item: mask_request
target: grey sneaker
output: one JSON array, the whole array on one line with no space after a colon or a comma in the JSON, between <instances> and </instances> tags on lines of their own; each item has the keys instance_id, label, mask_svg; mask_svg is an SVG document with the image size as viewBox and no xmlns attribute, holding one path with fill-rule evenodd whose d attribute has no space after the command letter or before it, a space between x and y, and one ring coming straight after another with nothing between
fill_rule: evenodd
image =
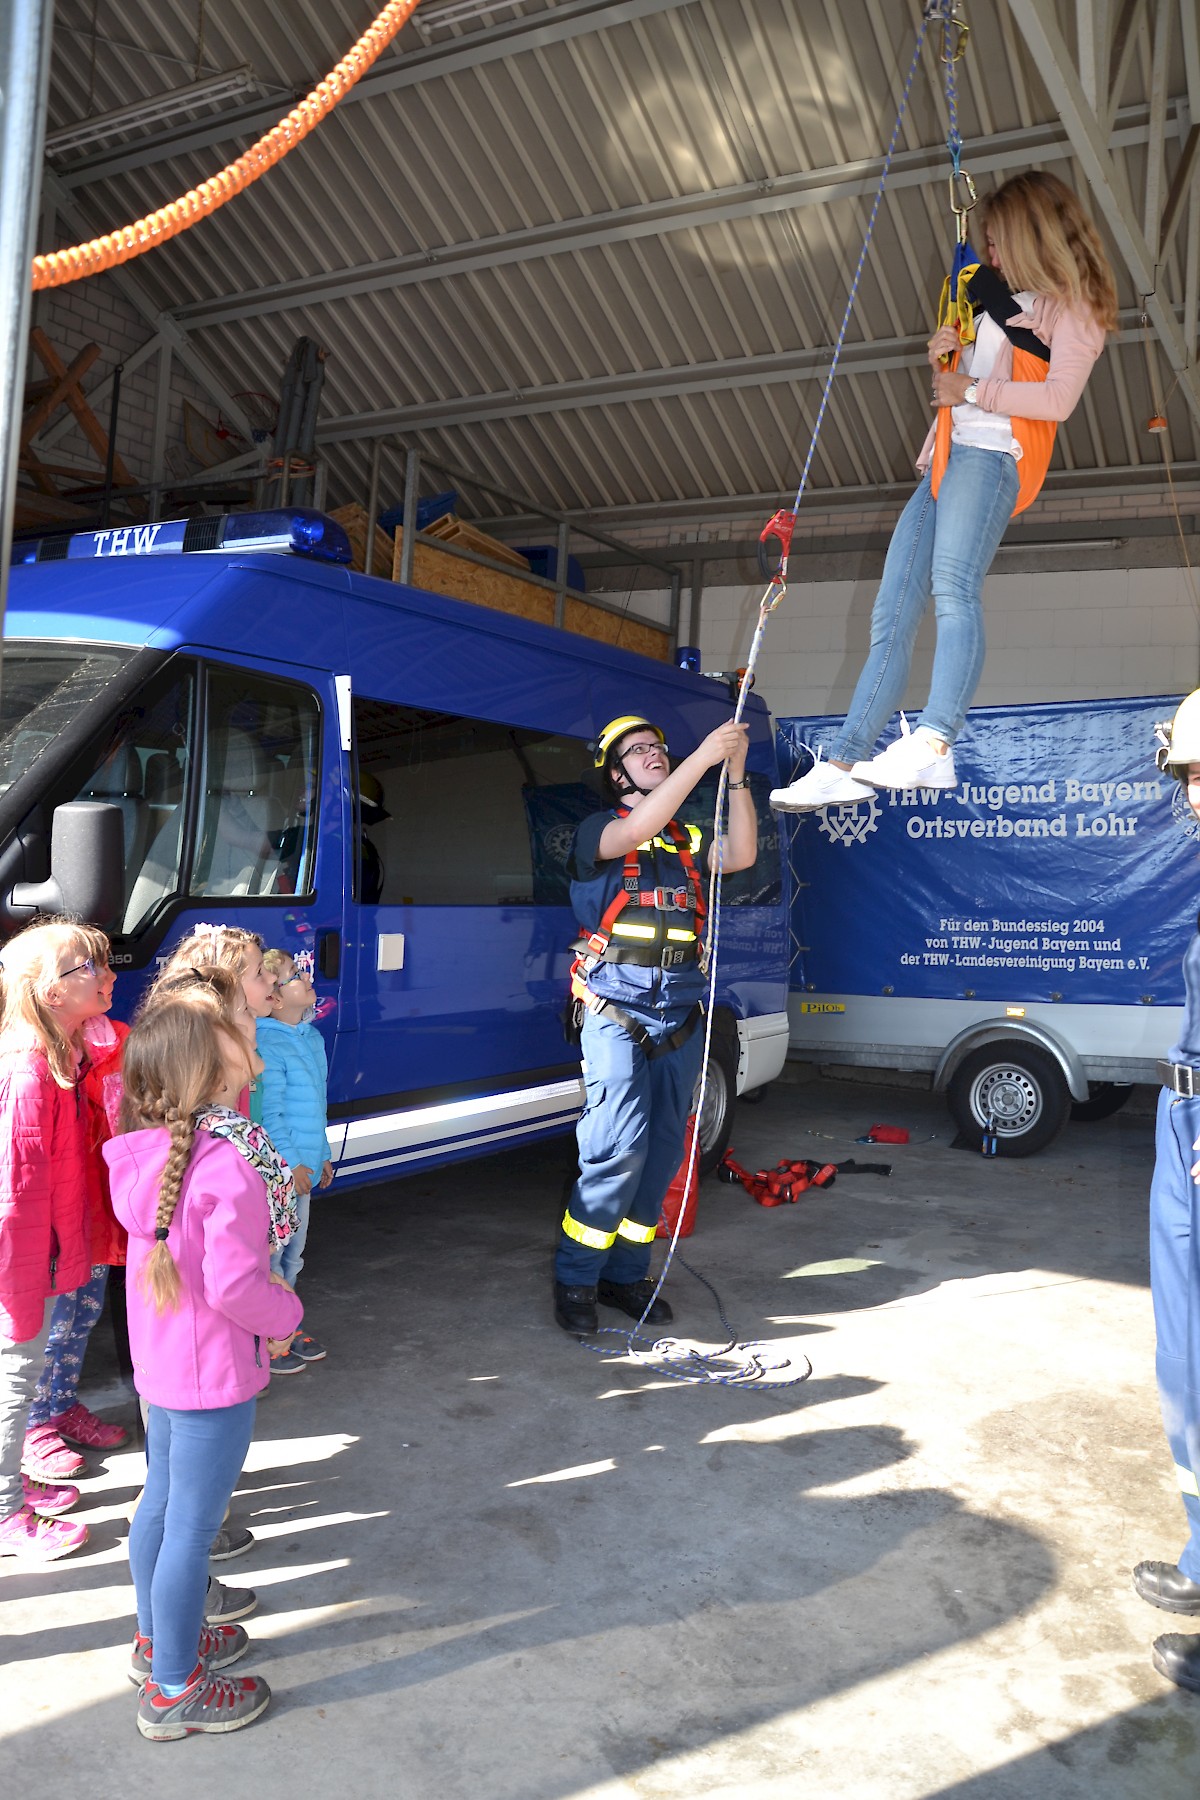
<instances>
[{"instance_id":1,"label":"grey sneaker","mask_svg":"<svg viewBox=\"0 0 1200 1800\"><path fill-rule=\"evenodd\" d=\"M199 1663L184 1693L175 1697L163 1695L152 1678L145 1680L139 1697L137 1723L140 1734L154 1741L169 1741L197 1733L228 1733L244 1727L264 1712L272 1697L267 1683L259 1677L230 1677L209 1674Z\"/></svg>"},{"instance_id":2,"label":"grey sneaker","mask_svg":"<svg viewBox=\"0 0 1200 1800\"><path fill-rule=\"evenodd\" d=\"M304 1371L307 1365L304 1359L296 1353L294 1349L289 1350L277 1356L273 1355L270 1360L270 1372L272 1377L291 1375Z\"/></svg>"},{"instance_id":3,"label":"grey sneaker","mask_svg":"<svg viewBox=\"0 0 1200 1800\"><path fill-rule=\"evenodd\" d=\"M220 1671L238 1661L249 1647L249 1637L240 1625L220 1625L212 1628L206 1625L201 1628L198 1653L200 1661L209 1672ZM152 1672L152 1641L135 1631L129 1674L132 1681L139 1685L150 1677Z\"/></svg>"},{"instance_id":4,"label":"grey sneaker","mask_svg":"<svg viewBox=\"0 0 1200 1800\"><path fill-rule=\"evenodd\" d=\"M218 1531L211 1544L209 1554L211 1560L231 1560L249 1551L253 1546L255 1541L252 1533L247 1529L226 1524Z\"/></svg>"},{"instance_id":5,"label":"grey sneaker","mask_svg":"<svg viewBox=\"0 0 1200 1800\"><path fill-rule=\"evenodd\" d=\"M204 1620L209 1625L222 1624L248 1616L257 1608L257 1594L252 1590L224 1585L215 1578L210 1577L205 1601Z\"/></svg>"}]
</instances>

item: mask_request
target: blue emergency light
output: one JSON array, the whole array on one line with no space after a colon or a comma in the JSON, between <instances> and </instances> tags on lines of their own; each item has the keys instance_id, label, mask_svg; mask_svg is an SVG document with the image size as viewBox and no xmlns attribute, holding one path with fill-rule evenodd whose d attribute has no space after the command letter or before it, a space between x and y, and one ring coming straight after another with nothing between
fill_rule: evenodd
<instances>
[{"instance_id":1,"label":"blue emergency light","mask_svg":"<svg viewBox=\"0 0 1200 1800\"><path fill-rule=\"evenodd\" d=\"M67 560L97 560L115 557L143 557L211 552L284 551L331 563L349 565L353 554L346 532L338 522L311 508L287 508L254 513L224 515L111 527L100 530L50 536L13 545L13 563L30 564Z\"/></svg>"}]
</instances>

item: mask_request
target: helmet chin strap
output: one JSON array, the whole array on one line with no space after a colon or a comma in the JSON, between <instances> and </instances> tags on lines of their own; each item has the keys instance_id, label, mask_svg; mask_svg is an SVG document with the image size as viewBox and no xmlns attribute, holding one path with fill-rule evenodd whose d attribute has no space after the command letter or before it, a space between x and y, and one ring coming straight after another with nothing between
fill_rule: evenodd
<instances>
[{"instance_id":1,"label":"helmet chin strap","mask_svg":"<svg viewBox=\"0 0 1200 1800\"><path fill-rule=\"evenodd\" d=\"M626 788L619 791L622 797L631 790L643 797L647 797L653 790L640 787L629 774L621 757L617 756L613 758L614 769L619 771L627 784Z\"/></svg>"}]
</instances>

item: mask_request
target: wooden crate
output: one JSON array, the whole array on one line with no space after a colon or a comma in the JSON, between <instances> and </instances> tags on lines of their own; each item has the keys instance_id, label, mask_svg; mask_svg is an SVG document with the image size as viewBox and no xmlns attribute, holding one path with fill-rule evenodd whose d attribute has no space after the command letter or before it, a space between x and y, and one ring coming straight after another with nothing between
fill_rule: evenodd
<instances>
[{"instance_id":1,"label":"wooden crate","mask_svg":"<svg viewBox=\"0 0 1200 1800\"><path fill-rule=\"evenodd\" d=\"M463 548L527 571L530 567L529 559L510 546L498 540L450 512L436 519L426 528L425 535L454 543Z\"/></svg>"},{"instance_id":2,"label":"wooden crate","mask_svg":"<svg viewBox=\"0 0 1200 1800\"><path fill-rule=\"evenodd\" d=\"M486 568L419 541L415 545L412 585L542 623L554 624L556 597L554 591L502 571ZM564 624L567 631L621 647L658 660L670 661L669 635L663 630L623 618L582 601L567 597ZM398 579L404 531L397 529L394 550L393 579Z\"/></svg>"},{"instance_id":3,"label":"wooden crate","mask_svg":"<svg viewBox=\"0 0 1200 1800\"><path fill-rule=\"evenodd\" d=\"M352 567L360 572L365 572L366 508L357 503L350 503L331 512L329 516L341 525L349 538L353 554ZM388 534L377 525L375 526L371 574L388 578L392 575L393 547Z\"/></svg>"}]
</instances>

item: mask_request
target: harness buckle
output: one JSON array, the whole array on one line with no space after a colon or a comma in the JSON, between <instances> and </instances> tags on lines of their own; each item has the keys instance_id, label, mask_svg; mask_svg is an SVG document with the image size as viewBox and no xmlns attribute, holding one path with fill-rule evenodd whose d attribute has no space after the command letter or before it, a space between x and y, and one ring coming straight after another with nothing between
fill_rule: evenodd
<instances>
[{"instance_id":1,"label":"harness buckle","mask_svg":"<svg viewBox=\"0 0 1200 1800\"><path fill-rule=\"evenodd\" d=\"M1195 1097L1195 1071L1192 1065L1176 1065L1174 1071L1175 1080L1173 1085L1178 1096L1191 1099ZM1182 1077L1186 1077L1186 1086L1179 1085Z\"/></svg>"}]
</instances>

